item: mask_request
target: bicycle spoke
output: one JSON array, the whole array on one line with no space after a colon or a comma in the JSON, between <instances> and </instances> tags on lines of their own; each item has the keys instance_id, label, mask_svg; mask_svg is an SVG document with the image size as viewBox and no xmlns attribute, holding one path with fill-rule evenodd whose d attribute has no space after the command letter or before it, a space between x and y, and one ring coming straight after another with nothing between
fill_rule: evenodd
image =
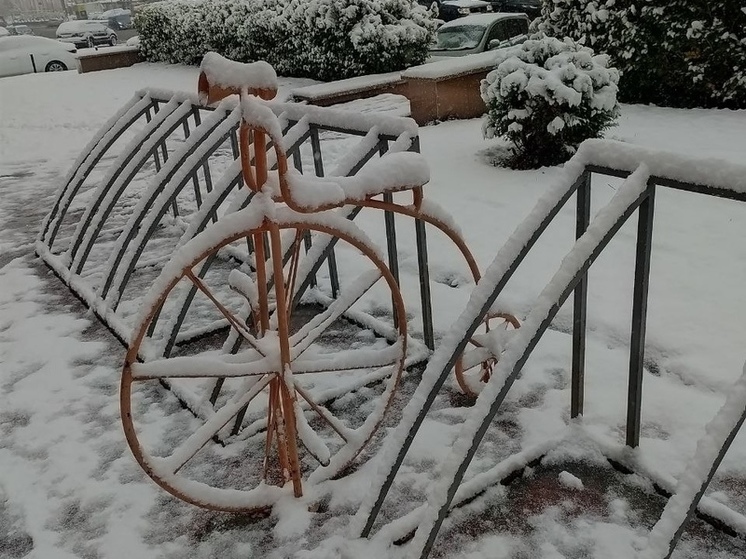
<instances>
[{"instance_id":1,"label":"bicycle spoke","mask_svg":"<svg viewBox=\"0 0 746 559\"><path fill-rule=\"evenodd\" d=\"M401 358L401 346L398 342L392 345L380 349L354 350L332 354L327 357L316 356L297 359L292 362L292 369L294 374L304 374L380 368L396 363Z\"/></svg>"},{"instance_id":2,"label":"bicycle spoke","mask_svg":"<svg viewBox=\"0 0 746 559\"><path fill-rule=\"evenodd\" d=\"M314 401L306 390L300 386L297 380L294 384L297 392L320 417L347 443L354 436L354 431L350 429L327 409Z\"/></svg>"},{"instance_id":3,"label":"bicycle spoke","mask_svg":"<svg viewBox=\"0 0 746 559\"><path fill-rule=\"evenodd\" d=\"M298 359L325 331L371 288L382 277L380 271L374 270L363 274L323 312L317 315L290 338L291 348L291 359Z\"/></svg>"},{"instance_id":4,"label":"bicycle spoke","mask_svg":"<svg viewBox=\"0 0 746 559\"><path fill-rule=\"evenodd\" d=\"M297 434L301 442L308 452L323 466L327 466L330 460L331 454L327 446L309 424L296 398L293 405L295 416Z\"/></svg>"},{"instance_id":5,"label":"bicycle spoke","mask_svg":"<svg viewBox=\"0 0 746 559\"><path fill-rule=\"evenodd\" d=\"M208 297L228 321L253 348L264 355L258 347L256 342L256 338L251 334L238 318L237 318L225 307L207 287L202 280L195 276L191 270L186 270L185 274L203 294Z\"/></svg>"},{"instance_id":6,"label":"bicycle spoke","mask_svg":"<svg viewBox=\"0 0 746 559\"><path fill-rule=\"evenodd\" d=\"M133 363L131 367L132 381L139 381L168 378L203 378L260 376L265 374L279 371L279 364L276 359L264 357L251 362L227 362L219 357L181 356L141 363Z\"/></svg>"},{"instance_id":7,"label":"bicycle spoke","mask_svg":"<svg viewBox=\"0 0 746 559\"><path fill-rule=\"evenodd\" d=\"M488 349L483 347L479 347L465 352L462 357L462 365L464 370L468 370L494 357Z\"/></svg>"},{"instance_id":8,"label":"bicycle spoke","mask_svg":"<svg viewBox=\"0 0 746 559\"><path fill-rule=\"evenodd\" d=\"M254 381L241 396L236 395L181 444L178 449L168 457L162 459L162 463L171 473L175 474L240 411L242 407L250 403L272 379L273 375L267 375Z\"/></svg>"}]
</instances>

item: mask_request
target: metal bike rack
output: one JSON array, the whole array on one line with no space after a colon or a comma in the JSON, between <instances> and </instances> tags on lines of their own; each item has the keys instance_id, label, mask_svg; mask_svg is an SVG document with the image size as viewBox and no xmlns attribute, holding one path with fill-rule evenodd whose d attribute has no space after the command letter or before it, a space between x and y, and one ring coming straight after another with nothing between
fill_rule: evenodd
<instances>
[{"instance_id":1,"label":"metal bike rack","mask_svg":"<svg viewBox=\"0 0 746 559\"><path fill-rule=\"evenodd\" d=\"M426 506L400 521L400 538L416 528L412 556L427 558L449 511L541 457L558 443L552 440L512 456L471 480L463 483L464 475L488 428L532 352L564 302L574 293L570 416L575 419L583 415L588 270L629 217L638 212L638 224L627 403L626 447L633 448L639 445L645 334L655 195L657 188L668 188L746 202L746 169L715 160L694 161L617 142L592 140L583 144L575 157L567 163L563 179L540 200L534 210L500 250L470 299L476 303L468 305L452 328L448 343L442 343L428 363L423 379L403 413L403 418L382 449L383 463L370 495L357 514L355 528L363 537L369 537L399 470L440 389L480 324L525 257L573 194L577 194L576 244L570 254L581 260L576 267L564 264L560 270L565 278L549 293L551 301L532 310L518 334L511 341L476 404L452 450L454 467L442 472ZM730 521L738 516L740 526L746 526L746 517L721 505L702 498L706 488L746 417L746 404L743 410L727 417L728 430L718 442L718 452L705 455L709 468L701 484L683 498L687 514L673 517L676 530L657 529L656 534L665 533L668 554L660 557L670 557L686 522L696 510L732 531L746 535ZM600 218L590 221L591 180L593 175L617 177L642 184L623 184L618 193L626 190L627 202L607 208L605 217L589 237L588 232ZM622 450L610 447L600 449L607 457L632 472L639 468ZM652 480L662 491L682 500L681 493L663 479Z\"/></svg>"}]
</instances>

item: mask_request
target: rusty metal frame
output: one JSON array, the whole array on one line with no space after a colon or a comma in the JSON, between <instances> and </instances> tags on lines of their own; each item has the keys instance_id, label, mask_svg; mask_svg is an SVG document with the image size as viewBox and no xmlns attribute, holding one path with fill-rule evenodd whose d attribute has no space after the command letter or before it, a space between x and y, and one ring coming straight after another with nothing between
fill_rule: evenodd
<instances>
[{"instance_id":1,"label":"rusty metal frame","mask_svg":"<svg viewBox=\"0 0 746 559\"><path fill-rule=\"evenodd\" d=\"M167 213L200 220L198 226L185 226L185 235L193 236L217 218L218 209L237 194L240 178L237 168L228 168L224 176L215 178L208 159L225 140L225 124L231 113L230 102L216 108L202 106L195 95L150 90L138 92L101 130L75 164L66 178L44 223L35 250L50 267L124 344L131 327L116 310L134 272L142 265L141 257L149 239L142 231L153 232ZM336 111L293 104L272 103L272 108L285 122L285 132L306 127L304 133L295 135L287 153L296 168L303 168L302 147L310 142L316 175L325 176L320 134L333 132L362 137L370 131L342 125L343 117L330 126L321 116ZM119 204L130 181L145 168L150 159L156 168L154 195L140 204L125 226L104 270L94 268L88 256L100 237L115 205ZM419 143L414 122L396 117L382 117L377 146L362 155L347 174L355 174L370 160L385 152L390 144L405 135L410 137L409 151L419 151ZM432 350L434 345L425 222L416 218L415 225L422 311L424 344ZM334 243L332 239L311 275L298 281L305 289L315 282L315 273L325 262L329 266L333 292L338 290L339 282L334 260ZM176 199L191 182L199 209L191 217L177 207ZM94 195L82 218L69 212L77 196ZM238 157L237 125L228 134L233 156ZM70 218L79 218L73 237L61 238L62 227L71 228ZM115 142L139 129L117 156ZM92 191L89 183L94 171L104 174L103 181ZM173 145L173 136L180 129L190 146ZM392 220L385 220L386 238L395 239ZM349 209L348 218L353 220L361 208ZM92 274L102 277L93 284L87 279ZM209 121L210 114L221 113L218 121ZM198 158L188 158L199 150L203 155ZM183 166L188 159L189 169Z\"/></svg>"}]
</instances>

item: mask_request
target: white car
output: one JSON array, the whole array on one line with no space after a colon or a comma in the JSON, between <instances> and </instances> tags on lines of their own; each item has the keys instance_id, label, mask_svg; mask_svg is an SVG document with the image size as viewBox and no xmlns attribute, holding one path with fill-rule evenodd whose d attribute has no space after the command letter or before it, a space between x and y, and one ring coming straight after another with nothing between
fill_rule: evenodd
<instances>
[{"instance_id":1,"label":"white car","mask_svg":"<svg viewBox=\"0 0 746 559\"><path fill-rule=\"evenodd\" d=\"M47 38L35 36L22 35L0 37L0 77L39 72L62 71L78 68L78 62L74 45L66 44Z\"/></svg>"}]
</instances>

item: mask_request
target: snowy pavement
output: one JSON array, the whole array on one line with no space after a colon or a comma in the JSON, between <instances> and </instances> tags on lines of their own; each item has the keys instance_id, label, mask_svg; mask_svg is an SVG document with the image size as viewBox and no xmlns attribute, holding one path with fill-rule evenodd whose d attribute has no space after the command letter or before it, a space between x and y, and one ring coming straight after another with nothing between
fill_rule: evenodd
<instances>
[{"instance_id":1,"label":"snowy pavement","mask_svg":"<svg viewBox=\"0 0 746 559\"><path fill-rule=\"evenodd\" d=\"M87 74L27 75L0 81L0 558L300 557L305 558L402 556L407 546L385 549L382 542L348 541L346 527L360 500L375 459L331 487L317 512L308 513L308 503L285 502L268 518L250 518L202 511L178 502L159 490L139 469L126 446L120 427L117 391L124 349L33 255L33 242L60 180L91 135L138 89L146 87L194 91L197 69L143 64L131 68ZM679 476L704 430L742 370L746 354L746 205L663 189L658 193L651 278L641 453L647 466L669 476ZM552 463L516 488L496 489L460 516L481 521L466 531L455 520L441 540L440 556L471 558L626 558L656 519L648 510L650 485L637 475L611 487L593 476L606 468L593 450L573 447L558 453ZM557 168L515 173L489 165L495 149L481 137L479 121L473 119L420 128L421 142L433 176L425 194L452 213L483 270L558 172ZM624 417L636 219L631 219L591 270L585 427L596 436L621 440ZM564 308L525 369L473 466L475 473L514 452L565 431L569 402L570 308ZM741 163L746 142L746 112L664 109L624 105L619 125L608 137L696 157L715 157ZM419 504L466 413L453 386L446 387L401 472L386 518L394 520ZM523 319L571 245L575 222L570 207L553 224L508 285L502 302ZM746 516L746 434L738 435L708 495ZM744 540L730 540L701 526L688 532L675 558L746 556ZM465 284L437 308L436 327L442 334L463 309L471 287ZM433 269L443 277L459 277L443 239L431 235ZM611 198L620 183L600 178L594 181L592 214ZM154 403L155 416L174 422L184 411L166 395ZM311 80L285 80L280 95ZM530 499L532 490L552 505L541 509ZM574 453L584 456L581 466L561 465ZM381 107L402 110L396 103L378 100ZM517 512L526 518L506 523Z\"/></svg>"}]
</instances>

